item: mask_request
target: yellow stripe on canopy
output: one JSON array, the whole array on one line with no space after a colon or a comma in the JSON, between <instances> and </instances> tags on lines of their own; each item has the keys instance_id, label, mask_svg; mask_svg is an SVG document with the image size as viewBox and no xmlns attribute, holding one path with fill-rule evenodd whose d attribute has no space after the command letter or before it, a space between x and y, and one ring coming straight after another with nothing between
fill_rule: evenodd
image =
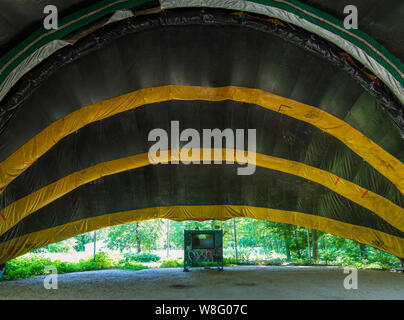
<instances>
[{"instance_id":1,"label":"yellow stripe on canopy","mask_svg":"<svg viewBox=\"0 0 404 320\"><path fill-rule=\"evenodd\" d=\"M231 86L214 88L210 87L169 85L165 86L143 89L84 107L56 121L30 140L0 164L0 191L29 167L39 158L63 138L89 124L144 105L171 100L193 100L216 101L230 100L258 105L270 110L280 113L311 124L342 141L345 145L356 153L390 181L404 194L404 164L360 132L342 120L318 108L283 97L261 90L242 87Z\"/></svg>"},{"instance_id":2,"label":"yellow stripe on canopy","mask_svg":"<svg viewBox=\"0 0 404 320\"><path fill-rule=\"evenodd\" d=\"M234 160L240 163L249 163L261 167L275 170L298 176L317 183L370 210L399 230L404 232L404 209L400 207L383 197L326 171L298 162L257 153L228 149L184 149L193 151L191 153L183 151L175 152L179 150L164 151L150 158L149 152L101 163L74 173L40 189L14 202L2 210L5 220L0 223L0 235L11 228L24 218L77 188L88 183L107 176L153 164L183 159L187 156L187 161L217 160L214 151L221 151L223 161ZM225 157L231 154L231 159Z\"/></svg>"},{"instance_id":3,"label":"yellow stripe on canopy","mask_svg":"<svg viewBox=\"0 0 404 320\"><path fill-rule=\"evenodd\" d=\"M80 234L106 227L151 219L162 218L180 221L185 220L200 219L205 220L212 219L223 220L235 217L244 217L296 225L329 233L366 244L404 259L404 239L365 227L354 225L315 215L304 213L266 208L247 206L223 205L213 206L180 206L156 207L102 215L68 223L63 225L27 234L0 244L0 264L38 248L73 237Z\"/></svg>"}]
</instances>

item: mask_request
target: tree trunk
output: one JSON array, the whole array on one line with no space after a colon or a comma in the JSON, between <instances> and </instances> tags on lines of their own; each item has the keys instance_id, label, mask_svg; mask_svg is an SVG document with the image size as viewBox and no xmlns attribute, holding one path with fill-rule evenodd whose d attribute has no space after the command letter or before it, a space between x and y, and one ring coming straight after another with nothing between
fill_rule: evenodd
<instances>
[{"instance_id":1,"label":"tree trunk","mask_svg":"<svg viewBox=\"0 0 404 320\"><path fill-rule=\"evenodd\" d=\"M309 229L306 229L307 233L307 237L308 251L307 249L309 260L310 265L311 263L311 251L310 240Z\"/></svg>"},{"instance_id":2,"label":"tree trunk","mask_svg":"<svg viewBox=\"0 0 404 320\"><path fill-rule=\"evenodd\" d=\"M269 239L267 242L267 248L270 250L268 251L272 251L273 247L272 245L272 241Z\"/></svg>"},{"instance_id":3,"label":"tree trunk","mask_svg":"<svg viewBox=\"0 0 404 320\"><path fill-rule=\"evenodd\" d=\"M317 234L317 230L312 229L312 256L315 261L318 260L318 247Z\"/></svg>"},{"instance_id":4,"label":"tree trunk","mask_svg":"<svg viewBox=\"0 0 404 320\"><path fill-rule=\"evenodd\" d=\"M290 247L289 242L289 238L285 230L284 234L285 248L287 259L287 261L290 261L291 260Z\"/></svg>"},{"instance_id":5,"label":"tree trunk","mask_svg":"<svg viewBox=\"0 0 404 320\"><path fill-rule=\"evenodd\" d=\"M170 243L170 220L167 220L167 258L169 257Z\"/></svg>"},{"instance_id":6,"label":"tree trunk","mask_svg":"<svg viewBox=\"0 0 404 320\"><path fill-rule=\"evenodd\" d=\"M359 243L360 249L360 251L362 259L368 259L367 253L366 246L365 244Z\"/></svg>"},{"instance_id":7,"label":"tree trunk","mask_svg":"<svg viewBox=\"0 0 404 320\"><path fill-rule=\"evenodd\" d=\"M137 251L137 253L141 253L141 242L139 234L139 223L136 223L136 227L135 231L136 235Z\"/></svg>"},{"instance_id":8,"label":"tree trunk","mask_svg":"<svg viewBox=\"0 0 404 320\"><path fill-rule=\"evenodd\" d=\"M233 218L234 237L234 241L235 257L235 262L237 265L238 261L238 257L237 242L237 235L236 220L237 219Z\"/></svg>"},{"instance_id":9,"label":"tree trunk","mask_svg":"<svg viewBox=\"0 0 404 320\"><path fill-rule=\"evenodd\" d=\"M301 254L299 246L298 238L297 235L296 228L293 229L295 243L298 256L298 259L301 259Z\"/></svg>"}]
</instances>

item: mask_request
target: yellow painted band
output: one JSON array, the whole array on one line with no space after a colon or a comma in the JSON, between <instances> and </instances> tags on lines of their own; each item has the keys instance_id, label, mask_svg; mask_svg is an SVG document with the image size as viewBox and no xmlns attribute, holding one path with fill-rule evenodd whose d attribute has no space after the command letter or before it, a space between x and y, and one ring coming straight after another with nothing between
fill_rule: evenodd
<instances>
[{"instance_id":1,"label":"yellow painted band","mask_svg":"<svg viewBox=\"0 0 404 320\"><path fill-rule=\"evenodd\" d=\"M11 228L24 218L49 204L75 189L83 185L106 176L154 164L176 160L182 160L195 161L211 160L216 159L214 151L220 151L223 161L232 160L242 163L249 163L261 167L275 170L298 176L320 184L365 208L370 210L399 230L404 231L404 209L400 207L383 197L326 171L298 162L266 155L241 150L237 150L235 155L233 149L193 149L191 154L186 149L179 153L178 150L164 151L152 157L149 153L145 153L101 163L71 174L26 196L14 202L2 210L3 215L7 220L0 222L0 235Z\"/></svg>"},{"instance_id":2,"label":"yellow painted band","mask_svg":"<svg viewBox=\"0 0 404 320\"><path fill-rule=\"evenodd\" d=\"M106 227L151 219L162 218L180 221L200 219L205 220L212 219L223 220L235 217L244 217L296 225L329 233L366 244L404 259L404 239L365 227L350 224L319 216L298 212L248 206L221 205L223 206L178 206L149 208L103 215L85 219L28 234L5 242L0 243L0 264L30 251L43 247L49 244L61 241L77 235Z\"/></svg>"},{"instance_id":3,"label":"yellow painted band","mask_svg":"<svg viewBox=\"0 0 404 320\"><path fill-rule=\"evenodd\" d=\"M366 161L374 168L389 180L404 194L404 167L403 163L387 152L363 134L342 120L318 108L283 97L262 90L232 86L215 88L209 87L168 85L164 86L138 90L124 95L90 105L82 108L56 121L30 140L0 164L0 192L12 181L23 172L60 140L90 123L101 120L126 111L148 104L172 100L193 100L216 101L230 100L258 105L270 110L283 114L308 123L337 138Z\"/></svg>"}]
</instances>

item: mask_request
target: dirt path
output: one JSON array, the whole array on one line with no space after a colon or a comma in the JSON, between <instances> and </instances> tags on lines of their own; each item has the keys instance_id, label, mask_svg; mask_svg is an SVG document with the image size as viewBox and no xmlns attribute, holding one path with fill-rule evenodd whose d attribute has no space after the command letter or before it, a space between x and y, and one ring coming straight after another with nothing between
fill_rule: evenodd
<instances>
[{"instance_id":1,"label":"dirt path","mask_svg":"<svg viewBox=\"0 0 404 320\"><path fill-rule=\"evenodd\" d=\"M358 270L358 290L346 290L342 284L346 275L340 267L280 267L240 266L238 267L228 267L222 272L212 269L196 268L185 274L181 269L149 269L138 271L110 270L63 274L58 276L58 290L45 290L43 284L45 276L15 281L0 282L0 299L399 299L404 300L404 274L380 271Z\"/></svg>"}]
</instances>

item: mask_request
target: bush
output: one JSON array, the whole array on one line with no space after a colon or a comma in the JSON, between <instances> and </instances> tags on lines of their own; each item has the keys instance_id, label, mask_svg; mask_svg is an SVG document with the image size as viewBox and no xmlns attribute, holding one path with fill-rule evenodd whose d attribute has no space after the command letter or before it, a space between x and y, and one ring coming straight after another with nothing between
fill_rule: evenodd
<instances>
[{"instance_id":1,"label":"bush","mask_svg":"<svg viewBox=\"0 0 404 320\"><path fill-rule=\"evenodd\" d=\"M7 262L7 275L9 279L19 279L26 278L38 275L42 275L45 267L49 265L52 265L52 261L50 259L42 257L43 256L35 257L26 256L11 260L11 261Z\"/></svg>"},{"instance_id":2,"label":"bush","mask_svg":"<svg viewBox=\"0 0 404 320\"><path fill-rule=\"evenodd\" d=\"M160 257L157 255L149 253L125 253L124 256L125 260L129 262L131 261L142 262L156 262L160 260Z\"/></svg>"},{"instance_id":3,"label":"bush","mask_svg":"<svg viewBox=\"0 0 404 320\"><path fill-rule=\"evenodd\" d=\"M105 252L100 252L95 255L95 262L100 268L110 268L115 266L116 264L116 263L112 257ZM92 260L93 261L94 263L94 260Z\"/></svg>"},{"instance_id":4,"label":"bush","mask_svg":"<svg viewBox=\"0 0 404 320\"><path fill-rule=\"evenodd\" d=\"M66 273L73 272L82 271L79 266L78 264L63 262L59 262L61 261L57 260L52 263L56 268L58 273L63 274L61 273Z\"/></svg>"},{"instance_id":5,"label":"bush","mask_svg":"<svg viewBox=\"0 0 404 320\"><path fill-rule=\"evenodd\" d=\"M127 270L139 270L148 269L148 267L141 264L137 264L125 263L124 265L120 267L120 269Z\"/></svg>"},{"instance_id":6,"label":"bush","mask_svg":"<svg viewBox=\"0 0 404 320\"><path fill-rule=\"evenodd\" d=\"M110 256L104 252L96 253L95 262L93 258L82 260L78 263L74 263L62 262L58 260L52 261L50 259L39 256L23 256L7 262L7 275L2 280L8 279L12 280L26 278L44 274L44 270L46 266L54 266L59 274L74 272L97 270L112 268L118 266L118 263Z\"/></svg>"},{"instance_id":7,"label":"bush","mask_svg":"<svg viewBox=\"0 0 404 320\"><path fill-rule=\"evenodd\" d=\"M173 268L184 267L183 262L182 262L175 260L166 260L161 263L160 268Z\"/></svg>"}]
</instances>

